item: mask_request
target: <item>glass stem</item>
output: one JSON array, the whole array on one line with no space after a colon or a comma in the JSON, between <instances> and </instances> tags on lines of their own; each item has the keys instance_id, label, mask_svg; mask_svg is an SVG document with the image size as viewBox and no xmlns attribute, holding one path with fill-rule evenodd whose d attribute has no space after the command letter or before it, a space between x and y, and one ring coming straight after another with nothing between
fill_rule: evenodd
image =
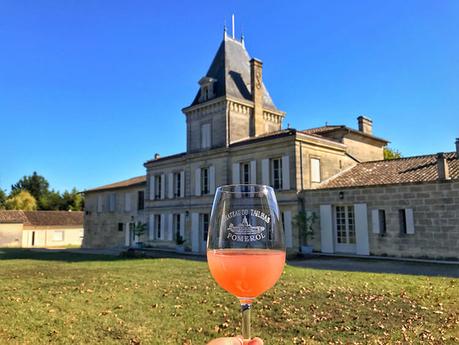
<instances>
[{"instance_id":1,"label":"glass stem","mask_svg":"<svg viewBox=\"0 0 459 345\"><path fill-rule=\"evenodd\" d=\"M251 339L251 323L250 325L251 319L251 304L249 303L242 303L241 305L242 319L242 335L245 340L247 340Z\"/></svg>"}]
</instances>

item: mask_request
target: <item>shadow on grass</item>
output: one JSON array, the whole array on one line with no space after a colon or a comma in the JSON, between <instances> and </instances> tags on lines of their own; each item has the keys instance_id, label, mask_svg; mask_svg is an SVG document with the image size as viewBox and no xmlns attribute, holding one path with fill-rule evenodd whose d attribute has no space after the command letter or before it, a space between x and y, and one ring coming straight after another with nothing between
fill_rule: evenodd
<instances>
[{"instance_id":1,"label":"shadow on grass","mask_svg":"<svg viewBox=\"0 0 459 345\"><path fill-rule=\"evenodd\" d=\"M86 262L113 261L128 260L151 259L158 259L167 258L188 260L197 261L204 261L207 259L203 256L185 255L172 252L154 251L147 251L140 253L138 257L129 257L111 254L95 253L88 253L83 250L80 252L75 252L74 250L58 249L32 249L10 248L0 248L0 261L5 260L21 260L19 259L30 260L57 261L68 262Z\"/></svg>"},{"instance_id":2,"label":"shadow on grass","mask_svg":"<svg viewBox=\"0 0 459 345\"><path fill-rule=\"evenodd\" d=\"M360 258L328 257L324 256L319 256L301 260L301 259L288 261L291 266L323 270L355 272L372 273L398 274L411 275L433 276L459 278L459 264L436 263L414 262L391 260L366 259Z\"/></svg>"},{"instance_id":3,"label":"shadow on grass","mask_svg":"<svg viewBox=\"0 0 459 345\"><path fill-rule=\"evenodd\" d=\"M57 261L70 262L99 261L109 261L124 260L126 259L119 256L98 254L89 254L68 252L64 249L60 250L41 250L27 249L5 248L0 248L0 260L19 260L17 259L32 260Z\"/></svg>"}]
</instances>

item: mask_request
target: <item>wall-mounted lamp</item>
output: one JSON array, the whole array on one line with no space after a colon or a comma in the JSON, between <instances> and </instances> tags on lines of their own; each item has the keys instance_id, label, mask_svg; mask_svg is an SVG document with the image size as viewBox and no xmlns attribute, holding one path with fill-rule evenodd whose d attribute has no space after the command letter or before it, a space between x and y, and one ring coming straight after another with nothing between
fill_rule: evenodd
<instances>
[{"instance_id":1,"label":"wall-mounted lamp","mask_svg":"<svg viewBox=\"0 0 459 345\"><path fill-rule=\"evenodd\" d=\"M341 191L339 193L339 199L342 200L344 199L344 193L345 192Z\"/></svg>"},{"instance_id":2,"label":"wall-mounted lamp","mask_svg":"<svg viewBox=\"0 0 459 345\"><path fill-rule=\"evenodd\" d=\"M131 221L134 221L134 216L131 216Z\"/></svg>"},{"instance_id":3,"label":"wall-mounted lamp","mask_svg":"<svg viewBox=\"0 0 459 345\"><path fill-rule=\"evenodd\" d=\"M188 209L185 213L185 215L188 219L189 215L189 213Z\"/></svg>"}]
</instances>

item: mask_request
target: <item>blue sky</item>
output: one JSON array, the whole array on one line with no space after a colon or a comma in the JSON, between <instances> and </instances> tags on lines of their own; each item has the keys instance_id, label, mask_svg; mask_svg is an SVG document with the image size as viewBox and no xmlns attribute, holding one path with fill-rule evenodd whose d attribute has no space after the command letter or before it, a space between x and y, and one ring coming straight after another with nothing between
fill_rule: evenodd
<instances>
[{"instance_id":1,"label":"blue sky","mask_svg":"<svg viewBox=\"0 0 459 345\"><path fill-rule=\"evenodd\" d=\"M455 0L371 1L194 1L45 1L0 0L0 188L7 189L22 176L36 170L48 179L52 187L61 191L76 186L79 190L143 174L143 163L157 152L166 155L185 151L185 118L180 109L190 104L197 90L197 81L205 74L222 38L223 22L230 23L232 13L236 13L236 36L244 31L248 53L264 61L264 80L276 105L288 113L284 123L300 129L328 124L345 124L355 128L357 115L365 114L374 120L374 135L386 138L406 156L454 150L454 140L459 134L459 2Z\"/></svg>"}]
</instances>

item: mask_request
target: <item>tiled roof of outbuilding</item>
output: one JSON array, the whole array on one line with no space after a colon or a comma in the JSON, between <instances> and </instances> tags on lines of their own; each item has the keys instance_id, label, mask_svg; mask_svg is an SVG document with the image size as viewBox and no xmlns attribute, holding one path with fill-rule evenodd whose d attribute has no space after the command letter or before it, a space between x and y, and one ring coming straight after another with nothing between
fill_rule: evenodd
<instances>
[{"instance_id":1,"label":"tiled roof of outbuilding","mask_svg":"<svg viewBox=\"0 0 459 345\"><path fill-rule=\"evenodd\" d=\"M27 222L27 219L24 213L24 211L16 210L0 210L0 223L23 223Z\"/></svg>"},{"instance_id":2,"label":"tiled roof of outbuilding","mask_svg":"<svg viewBox=\"0 0 459 345\"><path fill-rule=\"evenodd\" d=\"M0 223L23 223L24 225L39 226L83 226L83 212L77 211L31 211L9 210L0 210Z\"/></svg>"},{"instance_id":3,"label":"tiled roof of outbuilding","mask_svg":"<svg viewBox=\"0 0 459 345\"><path fill-rule=\"evenodd\" d=\"M84 193L100 191L114 189L129 187L137 185L145 184L146 182L146 175L142 175L137 177L136 177L106 185L94 188L84 191Z\"/></svg>"},{"instance_id":4,"label":"tiled roof of outbuilding","mask_svg":"<svg viewBox=\"0 0 459 345\"><path fill-rule=\"evenodd\" d=\"M419 156L388 160L376 161L360 163L353 167L323 182L318 188L322 189L352 187L378 185L425 182L430 182L438 180L437 159L437 154L431 155ZM455 152L445 153L449 169L450 179L459 179L459 160Z\"/></svg>"}]
</instances>

